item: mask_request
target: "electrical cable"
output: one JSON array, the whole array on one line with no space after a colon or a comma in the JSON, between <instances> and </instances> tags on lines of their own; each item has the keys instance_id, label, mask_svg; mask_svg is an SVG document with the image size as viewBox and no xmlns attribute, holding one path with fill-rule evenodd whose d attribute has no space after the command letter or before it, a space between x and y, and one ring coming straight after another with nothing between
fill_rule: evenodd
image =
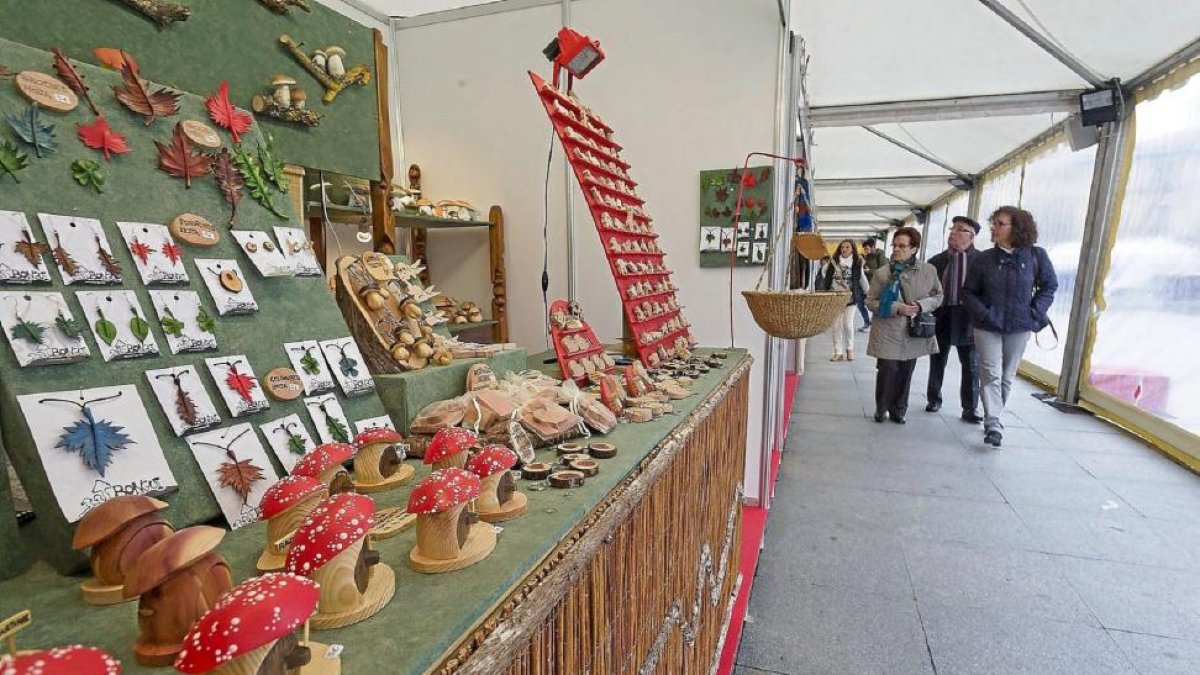
<instances>
[{"instance_id":1,"label":"electrical cable","mask_svg":"<svg viewBox=\"0 0 1200 675\"><path fill-rule=\"evenodd\" d=\"M549 184L555 137L555 133L552 127L550 135L544 182L543 217L543 266L541 278L541 286L543 301L544 336L546 348L550 348L550 336L551 332L548 308L548 292L550 280L548 269L549 250L548 233L549 207Z\"/></svg>"}]
</instances>

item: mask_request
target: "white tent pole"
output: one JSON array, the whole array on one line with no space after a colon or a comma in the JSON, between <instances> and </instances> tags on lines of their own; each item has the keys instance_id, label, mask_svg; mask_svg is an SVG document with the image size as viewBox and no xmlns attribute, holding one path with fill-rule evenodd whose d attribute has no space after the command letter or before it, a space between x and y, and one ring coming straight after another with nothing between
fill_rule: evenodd
<instances>
[{"instance_id":1,"label":"white tent pole","mask_svg":"<svg viewBox=\"0 0 1200 675\"><path fill-rule=\"evenodd\" d=\"M893 192L884 189L878 188L874 188L879 192L898 200L901 201L910 206L921 206L919 203L912 201L901 196Z\"/></svg>"},{"instance_id":2,"label":"white tent pole","mask_svg":"<svg viewBox=\"0 0 1200 675\"><path fill-rule=\"evenodd\" d=\"M813 181L814 189L831 190L850 190L865 189L927 187L935 186L940 187L949 185L949 180L956 177L951 175L923 175L919 176L902 176L868 177L817 179Z\"/></svg>"},{"instance_id":3,"label":"white tent pole","mask_svg":"<svg viewBox=\"0 0 1200 675\"><path fill-rule=\"evenodd\" d=\"M812 125L819 127L840 127L899 122L937 121L1005 116L1028 115L1055 112L1073 112L1079 110L1079 99L1082 89L1002 94L840 105L820 106L812 108Z\"/></svg>"},{"instance_id":4,"label":"white tent pole","mask_svg":"<svg viewBox=\"0 0 1200 675\"><path fill-rule=\"evenodd\" d=\"M564 151L564 193L566 217L567 273L567 295L569 301L575 301L577 287L576 242L576 227L574 209L574 195L571 170L565 159L565 148ZM561 19L563 27L571 27L571 0L561 0Z\"/></svg>"},{"instance_id":5,"label":"white tent pole","mask_svg":"<svg viewBox=\"0 0 1200 675\"><path fill-rule=\"evenodd\" d=\"M1101 87L1108 85L1108 78L1104 77L1028 24L1005 6L998 0L979 0L982 4L1018 31L1094 87Z\"/></svg>"}]
</instances>

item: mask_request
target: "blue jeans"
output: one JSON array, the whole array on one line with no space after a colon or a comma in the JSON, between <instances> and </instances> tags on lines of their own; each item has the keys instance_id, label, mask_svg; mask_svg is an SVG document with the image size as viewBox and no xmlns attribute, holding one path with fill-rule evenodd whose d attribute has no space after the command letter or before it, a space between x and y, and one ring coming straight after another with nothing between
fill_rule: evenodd
<instances>
[{"instance_id":1,"label":"blue jeans","mask_svg":"<svg viewBox=\"0 0 1200 675\"><path fill-rule=\"evenodd\" d=\"M857 307L864 320L866 327L871 325L870 315L865 304L865 295L857 300Z\"/></svg>"}]
</instances>

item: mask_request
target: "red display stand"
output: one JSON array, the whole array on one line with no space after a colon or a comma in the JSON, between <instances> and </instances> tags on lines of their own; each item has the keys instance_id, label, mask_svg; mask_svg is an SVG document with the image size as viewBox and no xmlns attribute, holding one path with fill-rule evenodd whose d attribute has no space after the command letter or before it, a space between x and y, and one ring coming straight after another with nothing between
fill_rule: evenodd
<instances>
[{"instance_id":1,"label":"red display stand","mask_svg":"<svg viewBox=\"0 0 1200 675\"><path fill-rule=\"evenodd\" d=\"M584 194L620 295L626 320L635 341L639 357L645 365L652 367L675 355L677 348L692 348L696 343L677 299L674 285L650 217L644 209L645 202L636 193L636 184L626 173L631 166L620 158L621 146L612 139L614 131L572 94L562 92L531 71L530 76Z\"/></svg>"},{"instance_id":2,"label":"red display stand","mask_svg":"<svg viewBox=\"0 0 1200 675\"><path fill-rule=\"evenodd\" d=\"M605 348L596 337L593 330L578 311L572 311L569 303L564 300L557 300L550 304L549 313L552 341L563 378L575 380L579 384L585 383L591 373L612 374L615 363L605 352Z\"/></svg>"}]
</instances>

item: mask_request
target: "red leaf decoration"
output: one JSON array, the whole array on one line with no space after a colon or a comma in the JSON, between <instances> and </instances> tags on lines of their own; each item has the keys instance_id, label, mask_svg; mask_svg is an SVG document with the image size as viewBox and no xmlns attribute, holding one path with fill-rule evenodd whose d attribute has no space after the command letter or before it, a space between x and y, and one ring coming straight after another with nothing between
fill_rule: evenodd
<instances>
[{"instance_id":1,"label":"red leaf decoration","mask_svg":"<svg viewBox=\"0 0 1200 675\"><path fill-rule=\"evenodd\" d=\"M118 100L130 110L145 117L147 127L158 117L172 116L179 112L178 100L182 95L163 88L152 90L148 82L141 78L136 62L126 58L121 69L124 85L113 87L114 94Z\"/></svg>"},{"instance_id":2,"label":"red leaf decoration","mask_svg":"<svg viewBox=\"0 0 1200 675\"><path fill-rule=\"evenodd\" d=\"M203 177L211 172L211 158L192 150L180 123L176 124L171 143L166 145L155 140L159 153L159 168L173 177L180 178L185 181L185 187L189 188L193 178Z\"/></svg>"},{"instance_id":3,"label":"red leaf decoration","mask_svg":"<svg viewBox=\"0 0 1200 675\"><path fill-rule=\"evenodd\" d=\"M89 148L100 150L103 154L106 160L110 160L112 154L127 154L130 150L126 143L126 137L110 128L105 118L101 116L91 123L77 125L77 131L80 141Z\"/></svg>"},{"instance_id":4,"label":"red leaf decoration","mask_svg":"<svg viewBox=\"0 0 1200 675\"><path fill-rule=\"evenodd\" d=\"M239 395L244 400L248 402L253 402L252 390L256 385L255 381L248 375L237 372L236 368L231 368L227 376L225 381L228 387Z\"/></svg>"},{"instance_id":5,"label":"red leaf decoration","mask_svg":"<svg viewBox=\"0 0 1200 675\"><path fill-rule=\"evenodd\" d=\"M92 50L93 55L102 66L112 70L121 70L126 62L131 62L136 70L138 65L135 59L127 52L118 48L113 48L99 47Z\"/></svg>"},{"instance_id":6,"label":"red leaf decoration","mask_svg":"<svg viewBox=\"0 0 1200 675\"><path fill-rule=\"evenodd\" d=\"M60 79L64 81L71 89L84 98L92 112L97 116L101 115L90 96L90 90L84 81L84 77L70 62L62 51L58 48L50 48L54 56L53 66Z\"/></svg>"},{"instance_id":7,"label":"red leaf decoration","mask_svg":"<svg viewBox=\"0 0 1200 675\"><path fill-rule=\"evenodd\" d=\"M161 249L162 253L168 258L173 265L178 263L182 259L183 253L182 249L177 245L171 242L166 242Z\"/></svg>"},{"instance_id":8,"label":"red leaf decoration","mask_svg":"<svg viewBox=\"0 0 1200 675\"><path fill-rule=\"evenodd\" d=\"M263 479L263 470L255 465L250 459L237 461L233 460L224 462L218 467L219 482L221 486L231 488L245 503L255 483Z\"/></svg>"},{"instance_id":9,"label":"red leaf decoration","mask_svg":"<svg viewBox=\"0 0 1200 675\"><path fill-rule=\"evenodd\" d=\"M252 126L253 120L249 113L232 105L228 97L228 81L222 81L217 93L206 97L206 105L213 123L230 131L234 143L240 145L241 141L240 135L245 132Z\"/></svg>"},{"instance_id":10,"label":"red leaf decoration","mask_svg":"<svg viewBox=\"0 0 1200 675\"><path fill-rule=\"evenodd\" d=\"M143 265L147 265L149 256L151 249L148 245L135 238L129 247L131 253L141 261Z\"/></svg>"}]
</instances>

